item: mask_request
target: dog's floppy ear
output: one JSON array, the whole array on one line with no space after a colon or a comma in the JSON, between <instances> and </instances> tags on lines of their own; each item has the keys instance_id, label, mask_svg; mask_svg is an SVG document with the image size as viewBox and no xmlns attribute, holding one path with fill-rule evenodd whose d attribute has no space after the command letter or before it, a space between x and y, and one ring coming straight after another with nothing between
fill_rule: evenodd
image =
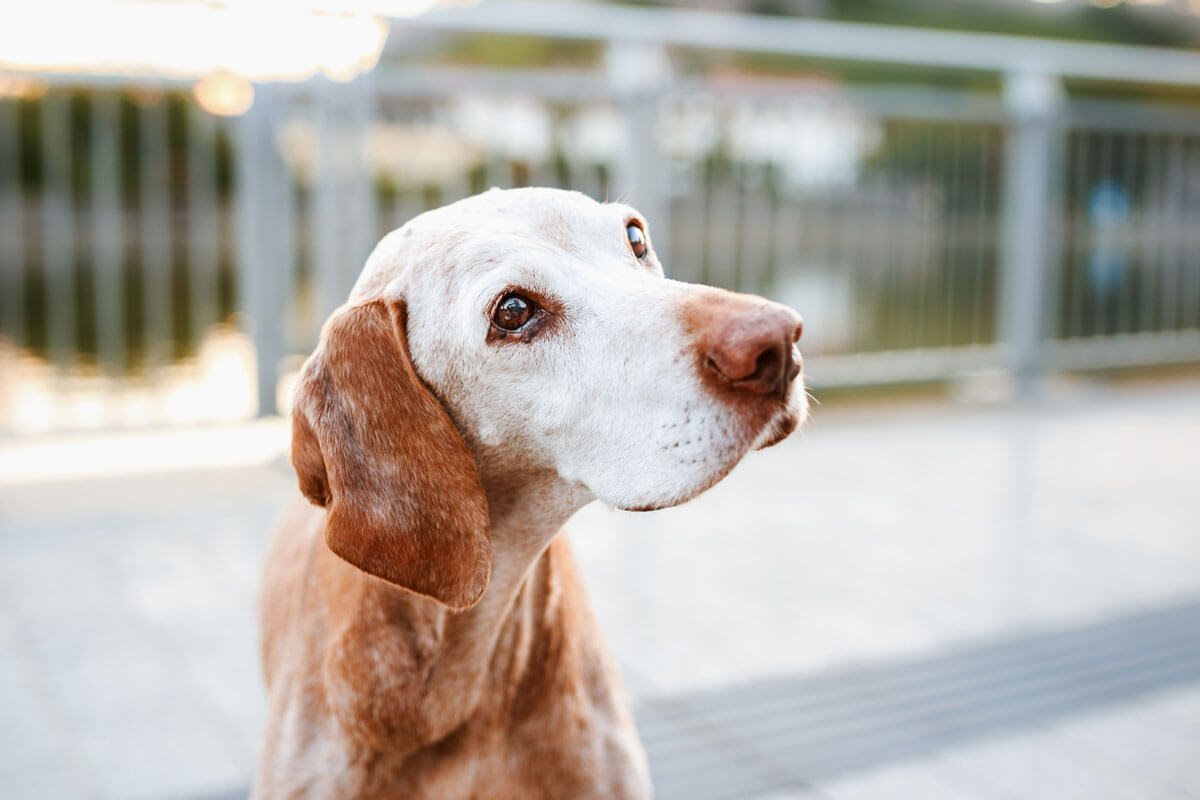
<instances>
[{"instance_id":1,"label":"dog's floppy ear","mask_svg":"<svg viewBox=\"0 0 1200 800\"><path fill-rule=\"evenodd\" d=\"M327 508L326 541L333 552L368 573L460 611L477 603L488 583L492 559L487 504L474 461L446 411L416 374L408 354L405 309L402 303L375 302L340 308L325 326L319 348L306 363L297 389L293 417L292 459L303 493L315 504Z\"/></svg>"}]
</instances>

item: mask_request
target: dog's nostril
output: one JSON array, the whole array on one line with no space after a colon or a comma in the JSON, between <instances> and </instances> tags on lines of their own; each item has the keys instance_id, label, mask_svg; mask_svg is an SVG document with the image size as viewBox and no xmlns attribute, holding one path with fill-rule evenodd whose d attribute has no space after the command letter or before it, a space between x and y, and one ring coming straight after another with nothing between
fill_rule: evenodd
<instances>
[{"instance_id":1,"label":"dog's nostril","mask_svg":"<svg viewBox=\"0 0 1200 800\"><path fill-rule=\"evenodd\" d=\"M758 355L754 372L747 379L762 383L772 387L777 381L782 370L782 357L780 348L770 347Z\"/></svg>"}]
</instances>

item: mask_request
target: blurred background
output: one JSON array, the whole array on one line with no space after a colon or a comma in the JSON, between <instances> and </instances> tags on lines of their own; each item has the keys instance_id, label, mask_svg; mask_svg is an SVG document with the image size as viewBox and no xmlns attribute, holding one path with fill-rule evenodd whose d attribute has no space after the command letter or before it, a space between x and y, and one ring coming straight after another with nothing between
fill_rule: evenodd
<instances>
[{"instance_id":1,"label":"blurred background","mask_svg":"<svg viewBox=\"0 0 1200 800\"><path fill-rule=\"evenodd\" d=\"M250 783L262 714L254 609L262 546L274 517L295 491L285 452L291 383L327 314L343 301L376 239L418 213L493 186L552 185L632 203L645 213L669 276L769 295L802 311L808 376L820 405L805 433L748 461L712 493L679 510L632 516L589 507L570 526L596 605L631 688L661 798L1200 798L1200 181L1200 4L1190 0L759 0L640 4L322 0L44 0L0 10L0 797L239 798Z\"/></svg>"}]
</instances>

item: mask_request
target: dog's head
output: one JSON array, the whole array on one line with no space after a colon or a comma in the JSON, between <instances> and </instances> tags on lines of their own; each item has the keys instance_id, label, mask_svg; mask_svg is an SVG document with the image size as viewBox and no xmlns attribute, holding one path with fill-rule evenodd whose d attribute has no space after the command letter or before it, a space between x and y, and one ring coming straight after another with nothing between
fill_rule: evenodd
<instances>
[{"instance_id":1,"label":"dog's head","mask_svg":"<svg viewBox=\"0 0 1200 800\"><path fill-rule=\"evenodd\" d=\"M327 538L332 550L365 571L458 609L475 603L486 586L490 564L487 505L476 462L508 464L515 471L549 473L612 506L635 511L681 504L721 480L749 450L777 443L796 428L808 411L796 344L802 321L791 309L756 297L666 280L652 245L647 221L623 204L600 204L578 193L547 189L491 191L424 214L384 238L370 257L348 303L331 316L300 380L294 413L293 458L305 496L328 509Z\"/></svg>"}]
</instances>

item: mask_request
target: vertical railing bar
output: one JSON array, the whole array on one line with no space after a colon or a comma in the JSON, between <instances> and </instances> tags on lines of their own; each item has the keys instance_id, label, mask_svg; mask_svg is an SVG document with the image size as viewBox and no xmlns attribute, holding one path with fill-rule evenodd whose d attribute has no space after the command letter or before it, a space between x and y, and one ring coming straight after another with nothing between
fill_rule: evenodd
<instances>
[{"instance_id":1,"label":"vertical railing bar","mask_svg":"<svg viewBox=\"0 0 1200 800\"><path fill-rule=\"evenodd\" d=\"M696 232L703 230L704 198L704 185L698 165L693 165L696 170L690 183L685 172L682 183L674 183L675 171L668 171L668 179L673 182L665 191L667 202L672 203L672 212L670 216L672 249L669 262L663 264L672 278L684 281L698 281L703 267L704 257L703 239Z\"/></svg>"},{"instance_id":2,"label":"vertical railing bar","mask_svg":"<svg viewBox=\"0 0 1200 800\"><path fill-rule=\"evenodd\" d=\"M314 292L315 296L315 320L319 326L330 313L345 300L341 276L342 266L339 242L340 197L345 182L340 155L342 145L341 138L340 114L336 104L335 88L328 80L320 79L314 85L312 111L316 140L311 216L312 226L309 232L312 254Z\"/></svg>"},{"instance_id":3,"label":"vertical railing bar","mask_svg":"<svg viewBox=\"0 0 1200 800\"><path fill-rule=\"evenodd\" d=\"M961 218L960 212L961 188L962 131L961 125L956 124L951 127L952 133L950 191L948 202L944 273L945 279L943 312L945 317L943 340L942 345L948 348L954 345L955 297L957 262L956 253L960 246L959 238Z\"/></svg>"},{"instance_id":4,"label":"vertical railing bar","mask_svg":"<svg viewBox=\"0 0 1200 800\"><path fill-rule=\"evenodd\" d=\"M299 326L301 307L301 289L300 272L302 264L301 226L304 220L300 220L302 181L298 166L295 170L282 137L289 120L298 117L305 105L303 97L297 90L280 91L277 111L269 128L268 142L278 175L277 190L278 198L272 209L278 234L273 245L279 252L280 263L277 269L277 286L271 288L277 293L279 309L276 314L278 349L273 377L276 389L283 359L291 350L292 343L299 340ZM271 413L277 413L281 407L276 396ZM375 230L375 218L372 216L370 229Z\"/></svg>"},{"instance_id":5,"label":"vertical railing bar","mask_svg":"<svg viewBox=\"0 0 1200 800\"><path fill-rule=\"evenodd\" d=\"M351 103L350 126L352 141L350 152L350 216L349 223L351 249L345 261L346 277L344 293L348 295L377 241L373 222L378 215L374 168L367 151L367 134L379 120L380 106L377 84L372 74L368 73L355 79L348 88Z\"/></svg>"},{"instance_id":6,"label":"vertical railing bar","mask_svg":"<svg viewBox=\"0 0 1200 800\"><path fill-rule=\"evenodd\" d=\"M921 218L919 226L920 235L918 248L916 281L917 287L916 322L913 333L913 347L918 350L925 346L925 333L927 309L927 300L931 255L933 248L933 193L931 187L935 129L931 126L924 136L919 163L922 188Z\"/></svg>"},{"instance_id":7,"label":"vertical railing bar","mask_svg":"<svg viewBox=\"0 0 1200 800\"><path fill-rule=\"evenodd\" d=\"M779 200L777 166L772 154L768 154L760 165L762 183L759 193L759 223L761 231L758 244L761 255L756 281L765 295L774 290L771 277L774 273L777 254L774 247L775 239L775 228L777 221L777 209Z\"/></svg>"},{"instance_id":8,"label":"vertical railing bar","mask_svg":"<svg viewBox=\"0 0 1200 800\"><path fill-rule=\"evenodd\" d=\"M1064 197L1067 187L1066 172L1068 127L1065 114L1059 114L1057 108L1046 121L1045 168L1044 186L1045 198L1044 225L1042 255L1042 271L1039 282L1039 306L1035 322L1038 338L1036 347L1040 354L1044 342L1057 338L1062 301L1065 247L1063 241L1065 232Z\"/></svg>"},{"instance_id":9,"label":"vertical railing bar","mask_svg":"<svg viewBox=\"0 0 1200 800\"><path fill-rule=\"evenodd\" d=\"M90 127L91 195L90 199L92 244L91 251L95 287L94 302L99 359L102 366L117 376L123 376L126 366L125 323L124 229L125 219L121 189L122 152L120 130L120 95L113 92L99 91L91 95L91 123Z\"/></svg>"},{"instance_id":10,"label":"vertical railing bar","mask_svg":"<svg viewBox=\"0 0 1200 800\"><path fill-rule=\"evenodd\" d=\"M938 315L944 311L938 307L938 284L943 268L942 259L947 232L946 180L947 126L939 121L930 124L930 143L928 170L932 190L928 196L928 224L925 250L926 258L926 268L922 273L924 305L925 311L922 322L922 349L932 349L940 346L938 339L941 326L936 324Z\"/></svg>"},{"instance_id":11,"label":"vertical railing bar","mask_svg":"<svg viewBox=\"0 0 1200 800\"><path fill-rule=\"evenodd\" d=\"M919 251L921 236L919 229L919 214L913 207L916 198L915 165L913 160L907 159L894 168L892 180L902 202L897 208L897 227L893 228L896 238L894 244L894 256L891 272L891 290L889 294L888 316L892 321L889 337L890 347L912 347L912 316L908 309L913 303L909 284L919 265ZM894 124L898 139L902 142L911 142L919 123L905 119L897 119Z\"/></svg>"},{"instance_id":12,"label":"vertical railing bar","mask_svg":"<svg viewBox=\"0 0 1200 800\"><path fill-rule=\"evenodd\" d=\"M248 332L255 345L256 368L255 381L258 413L263 413L262 406L266 401L264 387L264 355L262 344L262 320L254 318L263 290L259 287L263 279L261 273L269 266L260 262L262 251L261 237L265 234L265 215L263 211L270 199L266 191L265 165L261 157L261 140L270 123L264 119L270 94L260 85L256 90L256 100L250 111L235 120L234 181L236 196L236 244L235 267L237 278L237 308L249 318L242 323L250 326Z\"/></svg>"},{"instance_id":13,"label":"vertical railing bar","mask_svg":"<svg viewBox=\"0 0 1200 800\"><path fill-rule=\"evenodd\" d=\"M1155 195L1153 207L1155 216L1155 246L1154 269L1157 288L1155 300L1155 314L1154 329L1160 333L1168 329L1165 323L1167 297L1165 293L1168 285L1167 273L1168 250L1167 243L1168 225L1167 212L1170 169L1168 151L1170 136L1163 134L1155 137L1158 169Z\"/></svg>"},{"instance_id":14,"label":"vertical railing bar","mask_svg":"<svg viewBox=\"0 0 1200 800\"><path fill-rule=\"evenodd\" d=\"M279 264L276 269L276 285L267 287L269 291L276 293L278 309L270 323L276 327L277 349L274 355L276 363L272 365L272 380L277 384L279 363L288 352L290 342L296 339L294 328L297 318L299 283L298 275L299 259L299 237L297 192L298 188L296 177L280 153L277 135L286 116L281 112L270 127L269 145L273 152L277 172L276 199L269 210L273 221L271 242L264 244L278 250ZM270 409L261 413L276 413L278 409L277 399L273 399Z\"/></svg>"},{"instance_id":15,"label":"vertical railing bar","mask_svg":"<svg viewBox=\"0 0 1200 800\"><path fill-rule=\"evenodd\" d=\"M899 342L898 333L903 325L897 312L903 272L908 246L909 227L905 219L908 203L896 207L897 196L908 192L910 181L903 170L897 172L893 167L886 170L885 177L889 206L887 232L888 247L883 288L885 300L882 317L886 326L883 330L887 341L882 345L886 347L888 342ZM890 125L898 139L902 140L907 123L894 119Z\"/></svg>"},{"instance_id":16,"label":"vertical railing bar","mask_svg":"<svg viewBox=\"0 0 1200 800\"><path fill-rule=\"evenodd\" d=\"M24 227L25 223L25 195L21 177L22 150L20 133L21 129L18 102L10 98L0 99L0 277L4 290L0 299L0 334L7 335L18 349L26 342L26 268Z\"/></svg>"},{"instance_id":17,"label":"vertical railing bar","mask_svg":"<svg viewBox=\"0 0 1200 800\"><path fill-rule=\"evenodd\" d=\"M843 228L843 251L845 255L851 295L854 305L866 296L869 271L868 233L855 226L856 220L861 224L870 214L870 174L861 169L850 184ZM855 347L867 337L865 314L854 313L850 329L850 339ZM842 118L847 124L855 125L858 121L848 115Z\"/></svg>"},{"instance_id":18,"label":"vertical railing bar","mask_svg":"<svg viewBox=\"0 0 1200 800\"><path fill-rule=\"evenodd\" d=\"M279 296L291 250L285 233L278 230L281 206L288 205L283 197L286 175L274 138L279 118L280 87L274 84L259 84L254 108L237 120L236 184L238 201L237 260L239 306L246 314L255 346L256 363L255 388L258 415L269 415L277 412L276 392L279 362L283 354L283 305L289 300Z\"/></svg>"},{"instance_id":19,"label":"vertical railing bar","mask_svg":"<svg viewBox=\"0 0 1200 800\"><path fill-rule=\"evenodd\" d=\"M877 176L878 186L878 202L880 207L881 219L876 235L876 255L878 259L876 270L875 301L878 305L879 311L873 326L873 335L868 349L879 349L891 341L890 331L895 324L894 313L895 296L894 277L897 251L896 240L896 216L895 201L897 189L893 169L886 165L880 168Z\"/></svg>"},{"instance_id":20,"label":"vertical railing bar","mask_svg":"<svg viewBox=\"0 0 1200 800\"><path fill-rule=\"evenodd\" d=\"M311 227L311 199L304 161L287 158L287 149L280 139L278 146L289 177L290 230L289 235L291 257L287 263L289 292L284 301L282 320L282 357L293 354L307 354L309 350L309 337L315 324L312 313L313 286L309 244L309 231ZM289 115L294 119L298 114L297 109L290 106Z\"/></svg>"},{"instance_id":21,"label":"vertical railing bar","mask_svg":"<svg viewBox=\"0 0 1200 800\"><path fill-rule=\"evenodd\" d=\"M818 223L810 228L814 231L813 251L816 256L815 265L832 280L839 278L839 265L837 261L840 254L837 249L838 224L844 217L837 214L837 207L841 200L837 187L828 183L821 187L815 180L808 187L808 195L820 198L816 203L820 217ZM827 105L819 110L825 113L828 109ZM824 104L829 101L818 101Z\"/></svg>"},{"instance_id":22,"label":"vertical railing bar","mask_svg":"<svg viewBox=\"0 0 1200 800\"><path fill-rule=\"evenodd\" d=\"M667 265L671 263L671 239L670 202L664 190L667 178L661 153L661 128L663 121L663 90L670 78L669 61L663 47L657 44L626 41L622 38L606 43L605 64L607 83L617 101L622 117L625 146L609 173L611 200L624 199L639 209L649 220L654 247Z\"/></svg>"},{"instance_id":23,"label":"vertical railing bar","mask_svg":"<svg viewBox=\"0 0 1200 800\"><path fill-rule=\"evenodd\" d=\"M723 248L723 240L719 238L718 232L723 226L723 221L719 217L721 206L720 196L723 191L725 178L722 174L729 164L728 141L728 117L730 110L727 105L722 105L719 111L718 124L721 130L715 150L705 171L704 190L704 219L701 233L703 241L704 261L700 281L706 284L721 283L725 266L721 255Z\"/></svg>"},{"instance_id":24,"label":"vertical railing bar","mask_svg":"<svg viewBox=\"0 0 1200 800\"><path fill-rule=\"evenodd\" d=\"M779 178L778 209L776 213L774 240L775 253L773 260L775 274L771 277L778 285L782 285L786 279L799 277L794 271L811 268L811 248L805 244L811 225L806 206L807 198L806 185L802 177L793 184L787 183L781 166ZM786 276L781 273L785 269L793 270ZM781 164L785 159L779 158Z\"/></svg>"},{"instance_id":25,"label":"vertical railing bar","mask_svg":"<svg viewBox=\"0 0 1200 800\"><path fill-rule=\"evenodd\" d=\"M50 92L41 101L41 138L43 173L41 204L42 214L42 266L45 291L43 298L43 312L48 323L47 338L50 361L64 371L73 366L77 347L75 319L76 277L75 252L75 216L73 212L72 159L69 97L57 92Z\"/></svg>"},{"instance_id":26,"label":"vertical railing bar","mask_svg":"<svg viewBox=\"0 0 1200 800\"><path fill-rule=\"evenodd\" d=\"M1094 317L1092 335L1103 335L1113 332L1110 328L1109 321L1109 311L1104 290L1103 284L1095 285L1096 276L1093 276L1093 301ZM1114 134L1110 132L1102 135L1100 150L1100 168L1103 182L1112 182L1113 164ZM1102 231L1104 223L1092 227ZM1088 197L1089 213L1091 197Z\"/></svg>"},{"instance_id":27,"label":"vertical railing bar","mask_svg":"<svg viewBox=\"0 0 1200 800\"><path fill-rule=\"evenodd\" d=\"M768 176L773 183L767 185L766 204L767 226L764 247L766 259L763 283L772 287L772 291L777 292L781 284L779 277L781 260L785 251L780 247L781 239L781 228L787 227L783 211L787 195L787 190L779 160L777 151L770 154Z\"/></svg>"},{"instance_id":28,"label":"vertical railing bar","mask_svg":"<svg viewBox=\"0 0 1200 800\"><path fill-rule=\"evenodd\" d=\"M1069 339L1083 336L1084 326L1084 302L1088 285L1088 255L1090 248L1091 232L1086 210L1088 204L1087 191L1090 166L1089 149L1091 130L1077 130L1076 135L1074 178L1074 202L1070 210L1072 224L1071 228L1072 258L1073 264L1069 302L1070 308L1067 335Z\"/></svg>"},{"instance_id":29,"label":"vertical railing bar","mask_svg":"<svg viewBox=\"0 0 1200 800\"><path fill-rule=\"evenodd\" d=\"M1149 234L1150 206L1153 152L1150 133L1129 134L1136 137L1142 152L1141 162L1143 167L1137 214L1135 219L1138 250L1138 270L1140 290L1137 329L1141 333L1150 333L1153 329L1155 285L1156 271L1153 267L1154 260L1153 239Z\"/></svg>"},{"instance_id":30,"label":"vertical railing bar","mask_svg":"<svg viewBox=\"0 0 1200 800\"><path fill-rule=\"evenodd\" d=\"M218 286L219 274L219 218L216 162L217 120L196 103L187 106L187 240L186 244L188 284L190 337L195 346L200 346L209 327L218 322L219 312Z\"/></svg>"},{"instance_id":31,"label":"vertical railing bar","mask_svg":"<svg viewBox=\"0 0 1200 800\"><path fill-rule=\"evenodd\" d=\"M1079 229L1079 177L1080 162L1079 151L1082 138L1078 128L1071 127L1069 119L1062 132L1062 167L1063 171L1062 190L1062 245L1059 256L1061 263L1058 272L1058 305L1055 313L1054 324L1046 333L1047 339L1066 339L1072 337L1072 331L1075 296L1074 287L1078 273Z\"/></svg>"},{"instance_id":32,"label":"vertical railing bar","mask_svg":"<svg viewBox=\"0 0 1200 800\"><path fill-rule=\"evenodd\" d=\"M1171 135L1167 150L1167 168L1164 175L1165 200L1163 212L1164 219L1172 221L1171 227L1173 234L1169 239L1171 246L1164 249L1163 309L1164 329L1174 331L1179 327L1180 291L1182 287L1182 271L1184 267L1183 236L1186 226L1183 208L1186 188L1183 180L1184 140L1180 134Z\"/></svg>"},{"instance_id":33,"label":"vertical railing bar","mask_svg":"<svg viewBox=\"0 0 1200 800\"><path fill-rule=\"evenodd\" d=\"M396 227L393 223L396 213L396 205L399 198L399 188L403 175L392 171L391 166L386 160L377 167L372 161L372 155L367 142L364 142L364 157L371 172L372 214L370 227L373 241L377 241ZM383 98L378 98L375 114L375 121L381 125L389 125L393 123L391 104L385 104Z\"/></svg>"},{"instance_id":34,"label":"vertical railing bar","mask_svg":"<svg viewBox=\"0 0 1200 800\"><path fill-rule=\"evenodd\" d=\"M757 165L759 176L750 217L754 224L751 232L755 252L753 279L754 291L766 294L769 289L768 277L770 273L773 258L771 249L773 216L773 167L769 158Z\"/></svg>"},{"instance_id":35,"label":"vertical railing bar","mask_svg":"<svg viewBox=\"0 0 1200 800\"><path fill-rule=\"evenodd\" d=\"M973 298L971 343L977 345L983 344L982 330L983 302L985 291L984 261L986 249L990 240L987 235L988 217L987 211L989 182L988 177L993 164L990 155L992 144L992 136L988 127L980 127L979 166L978 173L980 177L976 195L975 244L975 256L973 286Z\"/></svg>"},{"instance_id":36,"label":"vertical railing bar","mask_svg":"<svg viewBox=\"0 0 1200 800\"><path fill-rule=\"evenodd\" d=\"M736 291L740 289L742 277L741 251L742 247L742 199L743 189L746 179L746 162L740 159L731 162L724 200L721 205L722 221L717 234L720 240L726 244L727 273L721 285Z\"/></svg>"},{"instance_id":37,"label":"vertical railing bar","mask_svg":"<svg viewBox=\"0 0 1200 800\"><path fill-rule=\"evenodd\" d=\"M742 160L735 169L735 178L732 188L731 224L724 233L731 240L732 250L732 288L742 291L748 291L747 265L750 259L748 237L746 228L749 185L753 178L753 165L747 160Z\"/></svg>"},{"instance_id":38,"label":"vertical railing bar","mask_svg":"<svg viewBox=\"0 0 1200 800\"><path fill-rule=\"evenodd\" d=\"M1134 141L1135 133L1122 133L1121 178L1120 185L1125 193L1127 204L1127 211L1120 228L1116 229L1117 240L1114 244L1114 248L1124 259L1123 267L1124 273L1121 277L1121 284L1118 291L1115 327L1117 333L1133 333L1132 304L1132 292L1139 281L1137 266L1133 258L1132 245L1133 218L1134 209L1133 160L1135 156Z\"/></svg>"},{"instance_id":39,"label":"vertical railing bar","mask_svg":"<svg viewBox=\"0 0 1200 800\"><path fill-rule=\"evenodd\" d=\"M870 301L869 308L875 310L864 341L854 343L854 350L872 349L879 343L888 323L884 316L891 255L894 249L892 237L893 213L893 190L889 165L874 165L870 174L871 188L869 247L867 251L869 260L868 269L870 276ZM882 131L886 129L885 121L876 119Z\"/></svg>"},{"instance_id":40,"label":"vertical railing bar","mask_svg":"<svg viewBox=\"0 0 1200 800\"><path fill-rule=\"evenodd\" d=\"M712 239L714 250L720 257L719 265L723 272L717 279L718 285L732 289L736 288L738 280L738 251L739 245L737 228L740 214L739 189L742 170L742 162L731 159L727 173L719 194L715 195L715 210L718 215L718 221L710 232Z\"/></svg>"},{"instance_id":41,"label":"vertical railing bar","mask_svg":"<svg viewBox=\"0 0 1200 800\"><path fill-rule=\"evenodd\" d=\"M1184 270L1184 279L1187 284L1180 293L1183 310L1181 328L1191 331L1200 329L1200 261L1197 261L1197 250L1194 229L1184 226L1181 230L1181 266ZM1185 168L1181 173L1185 180L1193 180L1200 163L1200 150L1197 146L1197 139L1192 137L1185 151ZM1184 214L1183 219L1196 218L1187 214L1187 209L1180 204ZM1193 192L1187 192L1185 198L1190 199L1194 197ZM1190 205L1195 206L1194 200Z\"/></svg>"},{"instance_id":42,"label":"vertical railing bar","mask_svg":"<svg viewBox=\"0 0 1200 800\"><path fill-rule=\"evenodd\" d=\"M1008 350L1010 370L1019 390L1026 391L1033 387L1041 370L1041 353L1048 273L1052 262L1052 245L1048 219L1054 212L1059 182L1054 174L1062 97L1061 84L1056 76L1037 72L1015 72L1005 76L1005 99L1011 123L1007 140L1003 217L1003 290L999 293L1003 334L1002 339Z\"/></svg>"},{"instance_id":43,"label":"vertical railing bar","mask_svg":"<svg viewBox=\"0 0 1200 800\"><path fill-rule=\"evenodd\" d=\"M172 254L170 235L170 205L167 101L165 97L141 106L139 113L140 140L139 231L145 362L153 381L153 372L167 365L170 357L172 306L171 288Z\"/></svg>"},{"instance_id":44,"label":"vertical railing bar","mask_svg":"<svg viewBox=\"0 0 1200 800\"><path fill-rule=\"evenodd\" d=\"M860 209L860 233L857 247L859 262L855 285L853 289L855 322L852 349L859 350L874 336L877 320L871 315L857 311L857 309L872 308L879 293L880 262L878 248L879 224L883 206L878 172L865 166L860 171L861 198Z\"/></svg>"},{"instance_id":45,"label":"vertical railing bar","mask_svg":"<svg viewBox=\"0 0 1200 800\"><path fill-rule=\"evenodd\" d=\"M700 227L696 237L702 243L700 249L700 258L697 265L698 273L696 278L698 282L708 284L712 282L714 254L711 248L711 241L713 222L713 197L717 176L716 164L721 152L719 149L707 154L700 167L700 178L698 182L700 189L701 201L697 210ZM722 120L725 109L720 107L716 112L718 116L718 126L722 124ZM716 147L723 148L723 140L719 137Z\"/></svg>"},{"instance_id":46,"label":"vertical railing bar","mask_svg":"<svg viewBox=\"0 0 1200 800\"><path fill-rule=\"evenodd\" d=\"M371 72L354 80L353 86L355 105L354 125L355 175L358 180L355 186L355 210L358 221L356 251L352 256L352 274L346 291L358 280L359 272L379 240L373 223L379 216L379 197L376 191L376 176L368 147L367 132L377 126L383 109L380 105L378 85Z\"/></svg>"},{"instance_id":47,"label":"vertical railing bar","mask_svg":"<svg viewBox=\"0 0 1200 800\"><path fill-rule=\"evenodd\" d=\"M882 218L885 213L881 171L877 166L863 163L859 169L856 182L859 196L858 206L859 236L854 243L856 266L851 292L850 313L854 316L849 349L857 351L869 346L878 333L879 317L875 312L877 300L881 295L882 256L879 246Z\"/></svg>"}]
</instances>

